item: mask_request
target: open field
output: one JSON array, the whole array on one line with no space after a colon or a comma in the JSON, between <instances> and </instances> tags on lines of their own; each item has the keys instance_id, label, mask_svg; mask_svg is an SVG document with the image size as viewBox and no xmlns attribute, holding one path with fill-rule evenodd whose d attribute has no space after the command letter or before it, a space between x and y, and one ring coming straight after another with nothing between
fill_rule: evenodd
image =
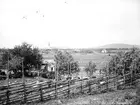
<instances>
[{"instance_id":1,"label":"open field","mask_svg":"<svg viewBox=\"0 0 140 105\"><path fill-rule=\"evenodd\" d=\"M101 69L102 67L106 65L106 64L111 58L112 57L107 54L103 54L99 53L94 52L96 53L87 54L77 53L72 53L72 55L74 59L74 60L79 62L79 66L81 67L85 67L88 63L90 61L92 61L96 63L97 65L97 69ZM43 54L43 58L46 59L53 59L54 58L54 54Z\"/></svg>"},{"instance_id":2,"label":"open field","mask_svg":"<svg viewBox=\"0 0 140 105\"><path fill-rule=\"evenodd\" d=\"M86 74L84 70L82 69L91 61L93 61L96 65L96 69L99 69L97 70L101 69L106 66L106 65L111 58L112 57L107 54L104 54L95 52L93 53L88 54L78 53L72 53L72 55L75 61L78 61L79 65L79 66L81 69L80 73L79 71L79 76L82 77L86 77ZM45 54L44 53L43 58L48 59L53 59L54 57L54 55L52 54ZM97 72L95 75L98 74Z\"/></svg>"},{"instance_id":3,"label":"open field","mask_svg":"<svg viewBox=\"0 0 140 105\"><path fill-rule=\"evenodd\" d=\"M82 67L84 67L89 63L87 62L92 61L96 63L97 67L97 69L101 69L104 65L105 66L106 63L110 60L111 56L108 56L108 54L92 53L94 54L82 54L78 53L80 54L72 54L72 55L74 59L74 60L79 62L79 66Z\"/></svg>"}]
</instances>

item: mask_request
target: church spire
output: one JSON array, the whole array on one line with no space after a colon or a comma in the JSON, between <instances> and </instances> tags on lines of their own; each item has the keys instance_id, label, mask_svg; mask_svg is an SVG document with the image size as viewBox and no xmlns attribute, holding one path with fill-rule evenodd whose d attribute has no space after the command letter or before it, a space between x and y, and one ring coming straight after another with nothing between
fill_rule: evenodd
<instances>
[{"instance_id":1,"label":"church spire","mask_svg":"<svg viewBox=\"0 0 140 105\"><path fill-rule=\"evenodd\" d=\"M50 42L48 44L48 49L51 49Z\"/></svg>"}]
</instances>

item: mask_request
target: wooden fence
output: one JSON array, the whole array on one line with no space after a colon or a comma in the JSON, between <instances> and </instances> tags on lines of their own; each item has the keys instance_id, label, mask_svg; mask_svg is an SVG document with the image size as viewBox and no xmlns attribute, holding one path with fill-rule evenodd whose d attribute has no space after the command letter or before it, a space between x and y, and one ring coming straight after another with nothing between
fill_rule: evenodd
<instances>
[{"instance_id":1,"label":"wooden fence","mask_svg":"<svg viewBox=\"0 0 140 105\"><path fill-rule=\"evenodd\" d=\"M91 80L87 79L72 80L62 81L50 83L51 82L44 82L38 85L34 82L26 84L22 83L18 83L9 85L9 87L3 87L3 90L1 87L0 94L0 105L2 104L3 105L8 104L6 105L18 103L19 104L24 103L28 103L32 102L49 100L53 99L60 98L72 97L78 94L94 94L102 92L107 92L105 91L112 90L121 89L131 85L138 79L140 78L140 74L138 74L134 76L136 78L132 78L132 75L133 74L129 73L122 76L112 76L90 79Z\"/></svg>"}]
</instances>

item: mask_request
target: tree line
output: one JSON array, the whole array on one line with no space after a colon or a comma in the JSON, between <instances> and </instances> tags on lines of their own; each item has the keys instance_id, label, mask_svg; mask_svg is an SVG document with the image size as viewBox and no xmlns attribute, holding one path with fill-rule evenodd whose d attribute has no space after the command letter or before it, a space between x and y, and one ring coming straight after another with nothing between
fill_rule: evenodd
<instances>
[{"instance_id":1,"label":"tree line","mask_svg":"<svg viewBox=\"0 0 140 105\"><path fill-rule=\"evenodd\" d=\"M132 48L126 51L120 51L116 53L117 54L111 56L111 60L109 61L108 62L105 67L101 68L100 72L101 70L101 74L102 73L105 75L115 75L119 76L120 75L122 76L128 73L132 73L133 78L136 75L134 74L140 73L140 49L136 48ZM95 71L97 71L96 66L96 64L92 61L90 61L85 68L85 70L89 77L93 77L92 76Z\"/></svg>"},{"instance_id":2,"label":"tree line","mask_svg":"<svg viewBox=\"0 0 140 105\"><path fill-rule=\"evenodd\" d=\"M12 75L12 77L17 78L22 77L22 69L24 70L24 74L25 76L29 76L30 72L32 69L33 68L40 72L41 76L48 78L54 78L55 74L54 72L48 72L46 69L46 72L42 72L41 67L43 59L43 57L41 53L40 52L39 48L33 47L32 45L25 42L21 44L23 45L18 45L13 48L14 49L2 49L0 50L1 54L0 59L0 69L8 69L8 70L13 72L14 75L10 74ZM71 73L72 74L80 71L79 67L78 62L74 61L74 60L71 54L67 52L60 51L58 50L54 56L55 64L56 67L55 67L58 72L58 76L60 79L62 75L67 75ZM36 74L33 76L37 76ZM72 69L71 70L71 71L68 70ZM1 74L1 70L0 72Z\"/></svg>"},{"instance_id":3,"label":"tree line","mask_svg":"<svg viewBox=\"0 0 140 105\"><path fill-rule=\"evenodd\" d=\"M24 67L23 70L25 71L25 75L27 75L29 70L34 67L35 68L37 68L37 66L40 67L42 63L42 56L39 52L39 49L35 47L34 48L31 44L27 44L25 41L24 43L21 44L23 45L18 45L16 46L12 49L4 49L0 52L2 52L1 55L1 68L6 69L8 69L11 74L10 70L11 71L12 71L14 75L12 76L15 77L21 77L22 75L22 66Z\"/></svg>"},{"instance_id":4,"label":"tree line","mask_svg":"<svg viewBox=\"0 0 140 105\"><path fill-rule=\"evenodd\" d=\"M130 51L124 52L118 52L116 55L112 56L112 58L109 63L108 66L108 73L111 74L121 75L132 72L133 74L140 73L140 49L136 48L132 48Z\"/></svg>"},{"instance_id":5,"label":"tree line","mask_svg":"<svg viewBox=\"0 0 140 105\"><path fill-rule=\"evenodd\" d=\"M32 46L32 45L25 42L21 44L23 45L18 45L13 48L14 49L1 49L0 52L0 67L5 69L12 70L14 75L13 77L21 77L22 75L22 67L24 67L23 69L26 77L27 75L28 77L29 72L34 68L40 72L41 72L41 68L43 57L39 50L40 49ZM117 52L108 63L107 66L100 70L106 74L111 75L123 75L127 73L131 72L134 74L135 74L140 72L140 50L137 48L133 48L130 50L125 51L127 52L121 51L122 52ZM58 49L54 56L55 64L56 67L55 68L57 72L58 79L60 79L63 77L61 76L67 75L71 76L72 74L77 73L80 71L78 62L74 60L74 59L71 54L65 51L60 51ZM87 74L90 78L92 77L94 72L97 71L96 66L96 64L92 61L91 61L86 65L85 70ZM42 76L48 78L55 77L55 73L47 72L43 73L41 73Z\"/></svg>"}]
</instances>

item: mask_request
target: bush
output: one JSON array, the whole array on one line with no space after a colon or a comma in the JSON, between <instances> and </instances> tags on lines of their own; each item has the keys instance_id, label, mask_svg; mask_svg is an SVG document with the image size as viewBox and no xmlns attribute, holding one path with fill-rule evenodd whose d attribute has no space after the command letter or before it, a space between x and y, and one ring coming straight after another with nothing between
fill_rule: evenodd
<instances>
[{"instance_id":1,"label":"bush","mask_svg":"<svg viewBox=\"0 0 140 105\"><path fill-rule=\"evenodd\" d=\"M134 96L133 96L129 93L125 93L124 98L125 99L130 100L134 98Z\"/></svg>"},{"instance_id":2,"label":"bush","mask_svg":"<svg viewBox=\"0 0 140 105\"><path fill-rule=\"evenodd\" d=\"M140 105L140 99L138 98L136 98L132 103L132 105Z\"/></svg>"},{"instance_id":3,"label":"bush","mask_svg":"<svg viewBox=\"0 0 140 105\"><path fill-rule=\"evenodd\" d=\"M140 80L139 80L136 87L137 87L136 93L137 97L139 97L140 99Z\"/></svg>"},{"instance_id":4,"label":"bush","mask_svg":"<svg viewBox=\"0 0 140 105\"><path fill-rule=\"evenodd\" d=\"M137 86L136 94L136 98L132 103L132 105L140 105L140 80L138 80L136 86L137 84L136 88Z\"/></svg>"}]
</instances>

